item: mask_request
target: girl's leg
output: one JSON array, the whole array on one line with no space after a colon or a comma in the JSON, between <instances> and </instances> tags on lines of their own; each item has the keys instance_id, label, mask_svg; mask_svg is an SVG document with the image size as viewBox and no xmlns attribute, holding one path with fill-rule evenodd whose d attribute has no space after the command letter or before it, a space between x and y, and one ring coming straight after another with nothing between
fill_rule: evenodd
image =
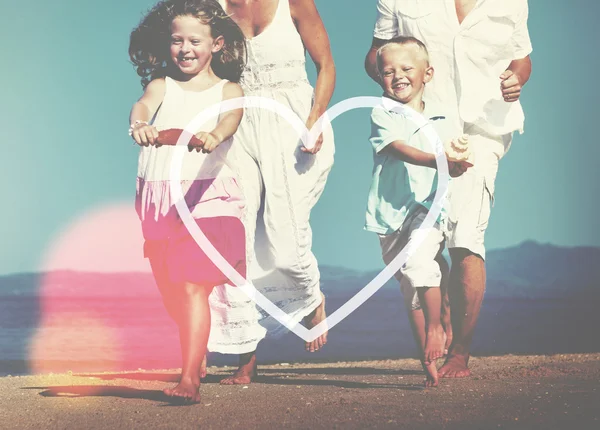
<instances>
[{"instance_id":1,"label":"girl's leg","mask_svg":"<svg viewBox=\"0 0 600 430\"><path fill-rule=\"evenodd\" d=\"M200 402L199 388L200 384L200 368L207 351L207 346L210 329L210 309L208 301L208 297L212 289L191 283L186 283L178 288L181 316L179 324L180 339L183 365L180 383L172 389L165 389L164 393L171 397L194 403Z\"/></svg>"},{"instance_id":2,"label":"girl's leg","mask_svg":"<svg viewBox=\"0 0 600 430\"><path fill-rule=\"evenodd\" d=\"M155 253L155 255L150 256L149 260L155 281L160 292L166 309L170 317L178 324L179 310L177 303L176 289L171 284L169 279L165 256L160 253Z\"/></svg>"}]
</instances>

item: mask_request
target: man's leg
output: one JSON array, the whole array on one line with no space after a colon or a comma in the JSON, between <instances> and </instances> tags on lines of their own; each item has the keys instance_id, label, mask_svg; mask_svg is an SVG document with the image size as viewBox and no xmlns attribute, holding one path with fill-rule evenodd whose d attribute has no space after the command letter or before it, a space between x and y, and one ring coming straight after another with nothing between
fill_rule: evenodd
<instances>
[{"instance_id":1,"label":"man's leg","mask_svg":"<svg viewBox=\"0 0 600 430\"><path fill-rule=\"evenodd\" d=\"M450 249L452 264L450 277L449 294L452 313L453 341L446 362L439 371L440 377L453 378L460 378L470 376L468 365L470 353L470 348L479 314L485 290L485 267L484 260L479 256L463 248Z\"/></svg>"}]
</instances>

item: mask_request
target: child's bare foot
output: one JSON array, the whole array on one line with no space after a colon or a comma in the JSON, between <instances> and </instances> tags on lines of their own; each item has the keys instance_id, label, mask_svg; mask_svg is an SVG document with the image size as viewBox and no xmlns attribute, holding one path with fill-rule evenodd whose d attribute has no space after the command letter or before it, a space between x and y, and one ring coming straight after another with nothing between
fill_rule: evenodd
<instances>
[{"instance_id":1,"label":"child's bare foot","mask_svg":"<svg viewBox=\"0 0 600 430\"><path fill-rule=\"evenodd\" d=\"M224 379L219 382L223 385L246 385L251 383L256 376L257 372L256 357L255 352L245 354L240 355L240 364L238 370L232 375Z\"/></svg>"},{"instance_id":2,"label":"child's bare foot","mask_svg":"<svg viewBox=\"0 0 600 430\"><path fill-rule=\"evenodd\" d=\"M424 352L424 359L426 363L435 363L436 360L443 357L445 354L445 346L446 338L445 333L441 325L430 330L427 334L425 347Z\"/></svg>"},{"instance_id":3,"label":"child's bare foot","mask_svg":"<svg viewBox=\"0 0 600 430\"><path fill-rule=\"evenodd\" d=\"M451 345L452 344L453 336L452 326L449 317L446 321L445 317L442 317L442 325L444 329L445 334L445 338L444 355L445 357L447 355Z\"/></svg>"},{"instance_id":4,"label":"child's bare foot","mask_svg":"<svg viewBox=\"0 0 600 430\"><path fill-rule=\"evenodd\" d=\"M200 369L200 378L203 379L207 376L207 360L206 355L205 355L202 361Z\"/></svg>"},{"instance_id":5,"label":"child's bare foot","mask_svg":"<svg viewBox=\"0 0 600 430\"><path fill-rule=\"evenodd\" d=\"M437 387L439 381L438 377L438 373L435 361L427 363L423 361L421 363L426 375L426 379L424 384L426 388Z\"/></svg>"},{"instance_id":6,"label":"child's bare foot","mask_svg":"<svg viewBox=\"0 0 600 430\"><path fill-rule=\"evenodd\" d=\"M469 377L471 373L468 367L469 356L460 355L456 354L451 354L447 357L446 361L439 371L439 376L443 378L462 378Z\"/></svg>"},{"instance_id":7,"label":"child's bare foot","mask_svg":"<svg viewBox=\"0 0 600 430\"><path fill-rule=\"evenodd\" d=\"M321 292L322 299L321 304L317 308L304 318L304 323L309 330L317 325L326 319L325 304L325 296ZM320 336L310 342L306 342L305 346L307 351L313 352L317 351L324 346L327 342L327 336L328 332L326 331Z\"/></svg>"},{"instance_id":8,"label":"child's bare foot","mask_svg":"<svg viewBox=\"0 0 600 430\"><path fill-rule=\"evenodd\" d=\"M199 381L196 382L192 380L192 378L182 376L180 383L171 389L163 389L164 394L171 398L172 401L190 403L199 403L201 399L199 391L200 383Z\"/></svg>"}]
</instances>

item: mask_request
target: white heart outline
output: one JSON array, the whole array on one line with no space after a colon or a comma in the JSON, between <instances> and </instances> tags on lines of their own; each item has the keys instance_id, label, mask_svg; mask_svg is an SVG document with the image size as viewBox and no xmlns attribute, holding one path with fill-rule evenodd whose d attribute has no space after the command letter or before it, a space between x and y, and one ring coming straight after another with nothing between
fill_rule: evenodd
<instances>
[{"instance_id":1,"label":"white heart outline","mask_svg":"<svg viewBox=\"0 0 600 430\"><path fill-rule=\"evenodd\" d=\"M171 196L175 203L176 209L183 223L196 242L216 266L224 274L253 301L285 327L307 342L312 341L335 326L361 305L391 279L424 240L424 235L416 235L383 270L355 295L324 320L309 330L275 305L234 269L214 247L201 230L192 216L183 196L180 177L184 154L194 133L189 130L197 130L210 119L223 113L239 108L262 108L273 111L283 117L297 130L303 145L309 149L313 147L317 137L323 132L324 125L331 128L331 122L338 116L348 111L360 108L373 108L378 107L403 113L423 131L434 149L438 179L438 185L431 208L418 230L432 228L441 213L448 189L450 179L446 157L442 142L429 121L410 107L385 97L360 96L347 99L336 104L327 110L309 130L296 114L286 106L272 99L258 96L245 96L222 101L201 111L185 128L178 139L172 159L169 179Z\"/></svg>"}]
</instances>

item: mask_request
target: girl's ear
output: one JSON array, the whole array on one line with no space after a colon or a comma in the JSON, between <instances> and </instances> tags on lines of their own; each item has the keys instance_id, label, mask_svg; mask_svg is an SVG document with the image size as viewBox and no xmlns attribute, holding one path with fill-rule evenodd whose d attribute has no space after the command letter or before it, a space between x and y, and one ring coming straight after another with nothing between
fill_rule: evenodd
<instances>
[{"instance_id":1,"label":"girl's ear","mask_svg":"<svg viewBox=\"0 0 600 430\"><path fill-rule=\"evenodd\" d=\"M221 36L219 36L213 41L212 52L213 54L219 52L223 48L224 44L224 38L221 34Z\"/></svg>"}]
</instances>

